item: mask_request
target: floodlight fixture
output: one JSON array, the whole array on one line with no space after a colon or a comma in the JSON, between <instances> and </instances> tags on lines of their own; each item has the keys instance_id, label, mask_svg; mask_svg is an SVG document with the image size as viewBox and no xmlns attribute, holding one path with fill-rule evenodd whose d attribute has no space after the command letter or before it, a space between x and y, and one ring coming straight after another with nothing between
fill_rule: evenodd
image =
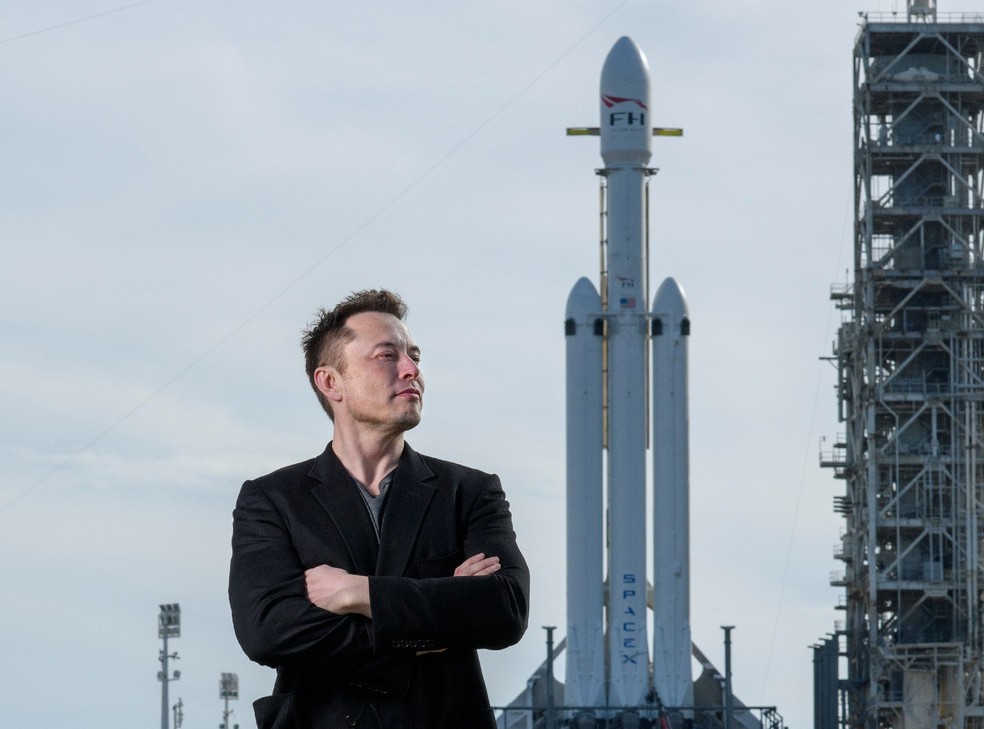
<instances>
[{"instance_id":1,"label":"floodlight fixture","mask_svg":"<svg viewBox=\"0 0 984 729\"><path fill-rule=\"evenodd\" d=\"M159 615L159 638L172 637L180 637L180 606L176 603L171 604L160 604L161 611Z\"/></svg>"},{"instance_id":2,"label":"floodlight fixture","mask_svg":"<svg viewBox=\"0 0 984 729\"><path fill-rule=\"evenodd\" d=\"M238 682L238 675L234 673L221 673L220 684L220 699L239 699Z\"/></svg>"}]
</instances>

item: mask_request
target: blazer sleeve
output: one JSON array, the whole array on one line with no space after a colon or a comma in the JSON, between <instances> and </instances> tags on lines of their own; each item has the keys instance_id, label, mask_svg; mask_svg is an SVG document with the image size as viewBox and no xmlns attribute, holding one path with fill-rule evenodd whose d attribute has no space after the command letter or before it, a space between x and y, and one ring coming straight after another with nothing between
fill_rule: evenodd
<instances>
[{"instance_id":1,"label":"blazer sleeve","mask_svg":"<svg viewBox=\"0 0 984 729\"><path fill-rule=\"evenodd\" d=\"M490 475L478 489L474 489L464 506L462 544L465 558L480 553L500 558L501 569L493 575L474 577L439 577L418 579L405 577L377 576L369 577L370 599L372 610L372 641L376 652L381 654L433 649L456 648L472 649L477 648L500 649L517 643L525 632L528 620L530 579L527 564L517 544L508 503L497 476Z\"/></svg>"},{"instance_id":2,"label":"blazer sleeve","mask_svg":"<svg viewBox=\"0 0 984 729\"><path fill-rule=\"evenodd\" d=\"M254 482L248 481L243 486L233 514L232 553L229 582L229 596L235 633L245 653L254 661L272 667L311 667L351 679L368 675L397 691L409 684L410 662L374 654L370 621L361 616L334 614L316 607L307 598L303 568L283 517L264 490Z\"/></svg>"}]
</instances>

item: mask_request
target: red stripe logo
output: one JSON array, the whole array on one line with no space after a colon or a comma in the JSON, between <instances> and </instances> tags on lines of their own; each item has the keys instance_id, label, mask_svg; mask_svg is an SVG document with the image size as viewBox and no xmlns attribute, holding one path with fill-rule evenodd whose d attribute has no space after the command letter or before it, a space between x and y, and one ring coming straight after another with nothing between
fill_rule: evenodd
<instances>
[{"instance_id":1,"label":"red stripe logo","mask_svg":"<svg viewBox=\"0 0 984 729\"><path fill-rule=\"evenodd\" d=\"M602 102L606 107L610 108L618 104L630 102L635 104L644 110L648 110L646 105L642 100L633 98L616 97L611 95L602 94L601 97Z\"/></svg>"}]
</instances>

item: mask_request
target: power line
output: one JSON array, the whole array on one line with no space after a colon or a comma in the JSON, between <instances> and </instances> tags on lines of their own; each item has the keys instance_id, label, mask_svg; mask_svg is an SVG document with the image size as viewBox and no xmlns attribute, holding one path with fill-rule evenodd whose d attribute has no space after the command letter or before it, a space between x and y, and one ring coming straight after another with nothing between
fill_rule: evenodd
<instances>
[{"instance_id":1,"label":"power line","mask_svg":"<svg viewBox=\"0 0 984 729\"><path fill-rule=\"evenodd\" d=\"M141 1L97 13L28 32L4 38L0 38L0 44L4 44L67 27L128 10L140 6L154 2L157 0L141 0Z\"/></svg>"}]
</instances>

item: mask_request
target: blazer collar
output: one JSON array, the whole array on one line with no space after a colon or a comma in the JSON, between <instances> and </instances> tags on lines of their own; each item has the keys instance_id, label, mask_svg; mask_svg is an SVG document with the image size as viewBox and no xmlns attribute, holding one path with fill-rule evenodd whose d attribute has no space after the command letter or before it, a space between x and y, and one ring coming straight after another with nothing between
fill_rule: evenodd
<instances>
[{"instance_id":1,"label":"blazer collar","mask_svg":"<svg viewBox=\"0 0 984 729\"><path fill-rule=\"evenodd\" d=\"M435 493L435 489L431 482L435 475L421 457L406 443L394 479L389 488L381 526L379 554L376 569L376 575L403 576L415 542L423 523L426 512Z\"/></svg>"},{"instance_id":2,"label":"blazer collar","mask_svg":"<svg viewBox=\"0 0 984 729\"><path fill-rule=\"evenodd\" d=\"M368 513L352 477L338 459L329 443L324 452L316 458L309 475L319 482L311 491L327 512L343 538L358 574L399 576L403 575L435 490L430 482L435 476L421 456L406 443L393 480L389 488L378 542Z\"/></svg>"},{"instance_id":3,"label":"blazer collar","mask_svg":"<svg viewBox=\"0 0 984 729\"><path fill-rule=\"evenodd\" d=\"M325 509L340 535L348 551L355 574L368 575L373 574L378 555L378 544L371 520L361 497L356 490L358 486L334 453L330 442L324 452L316 458L308 475L318 482L310 491ZM346 565L331 565L346 569Z\"/></svg>"}]
</instances>

